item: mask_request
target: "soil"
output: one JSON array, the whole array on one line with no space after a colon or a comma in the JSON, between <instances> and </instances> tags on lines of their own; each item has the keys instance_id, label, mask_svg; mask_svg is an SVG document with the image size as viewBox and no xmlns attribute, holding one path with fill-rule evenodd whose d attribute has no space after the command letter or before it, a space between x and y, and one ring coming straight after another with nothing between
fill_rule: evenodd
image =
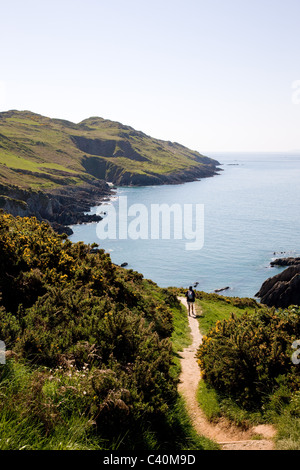
<instances>
[{"instance_id":1,"label":"soil","mask_svg":"<svg viewBox=\"0 0 300 470\"><path fill-rule=\"evenodd\" d=\"M181 353L181 365L182 369L179 386L179 391L185 399L188 412L192 421L194 427L199 434L209 438L213 441L217 442L222 450L274 450L274 444L273 439L277 431L270 425L260 425L244 430L234 425L223 418L215 422L209 422L204 413L199 406L196 396L199 383L201 379L201 372L196 359L196 353L198 348L202 341L202 336L200 332L197 317L201 313L197 305L197 311L192 315L188 317L193 343ZM187 309L186 298L178 297L183 304Z\"/></svg>"}]
</instances>

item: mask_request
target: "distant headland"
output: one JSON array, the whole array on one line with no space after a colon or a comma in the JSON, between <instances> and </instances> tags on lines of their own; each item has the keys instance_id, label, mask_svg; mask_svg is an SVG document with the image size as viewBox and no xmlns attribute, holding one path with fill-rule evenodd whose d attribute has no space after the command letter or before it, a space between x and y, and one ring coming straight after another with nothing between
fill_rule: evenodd
<instances>
[{"instance_id":1,"label":"distant headland","mask_svg":"<svg viewBox=\"0 0 300 470\"><path fill-rule=\"evenodd\" d=\"M219 162L181 145L177 143L156 139L125 125L98 117L92 117L77 124L62 119L53 119L27 111L12 110L0 113L0 208L15 216L35 216L40 220L48 220L56 231L71 233L67 226L78 223L102 220L101 216L87 215L90 207L99 203L113 193L112 185L123 186L140 186L170 184L177 184L214 176L220 171Z\"/></svg>"}]
</instances>

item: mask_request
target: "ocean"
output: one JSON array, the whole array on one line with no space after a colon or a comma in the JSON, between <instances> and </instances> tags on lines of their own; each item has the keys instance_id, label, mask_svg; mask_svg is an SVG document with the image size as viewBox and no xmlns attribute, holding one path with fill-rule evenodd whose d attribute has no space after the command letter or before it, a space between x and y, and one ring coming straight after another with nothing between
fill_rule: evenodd
<instances>
[{"instance_id":1,"label":"ocean","mask_svg":"<svg viewBox=\"0 0 300 470\"><path fill-rule=\"evenodd\" d=\"M224 295L253 298L265 280L281 271L283 268L270 268L270 262L275 258L300 255L300 219L299 215L300 201L300 154L279 154L221 153L207 155L220 161L221 171L217 176L179 185L117 188L115 196L106 204L91 208L92 213L105 212L111 216L116 214L116 232L112 240L112 231L107 218L98 223L71 226L74 233L69 238L74 242L96 243L110 254L112 261L117 264L128 263L127 267L143 274L145 278L152 280L162 287L172 286L185 288L196 283L198 290L209 292L228 287ZM152 206L166 204L169 208L175 205L182 214L182 232L178 219L170 219L170 236L163 240L162 229L163 221L151 217ZM126 201L127 207L132 209L132 215L127 213L126 227L132 227L125 236L118 223L118 212L120 200ZM197 207L199 210L199 221L197 233L199 247L195 250L187 249L192 243L184 229L188 221L195 236ZM153 239L151 228L155 224L161 228L159 236ZM105 235L99 224L108 224L110 238L104 239ZM185 207L190 209L191 220L184 219ZM139 234L143 234L144 239L132 239ZM124 239L119 239L122 232Z\"/></svg>"}]
</instances>

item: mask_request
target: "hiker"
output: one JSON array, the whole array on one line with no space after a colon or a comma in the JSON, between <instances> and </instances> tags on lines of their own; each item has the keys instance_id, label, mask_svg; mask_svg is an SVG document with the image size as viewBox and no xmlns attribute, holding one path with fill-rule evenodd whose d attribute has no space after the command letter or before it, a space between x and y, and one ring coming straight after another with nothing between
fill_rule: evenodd
<instances>
[{"instance_id":1,"label":"hiker","mask_svg":"<svg viewBox=\"0 0 300 470\"><path fill-rule=\"evenodd\" d=\"M194 314L194 310L195 296L195 292L192 287L191 285L186 293L187 302L188 306L188 311L189 317L191 312Z\"/></svg>"}]
</instances>

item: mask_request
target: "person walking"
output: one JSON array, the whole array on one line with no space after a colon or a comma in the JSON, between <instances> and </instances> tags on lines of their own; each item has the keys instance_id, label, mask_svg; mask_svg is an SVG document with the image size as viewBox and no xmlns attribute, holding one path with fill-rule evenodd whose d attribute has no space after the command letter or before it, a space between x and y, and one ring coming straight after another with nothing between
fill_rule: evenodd
<instances>
[{"instance_id":1,"label":"person walking","mask_svg":"<svg viewBox=\"0 0 300 470\"><path fill-rule=\"evenodd\" d=\"M196 296L192 286L190 286L188 292L187 290L185 297L186 295L188 307L188 311L189 317L191 313L194 314L194 305Z\"/></svg>"}]
</instances>

